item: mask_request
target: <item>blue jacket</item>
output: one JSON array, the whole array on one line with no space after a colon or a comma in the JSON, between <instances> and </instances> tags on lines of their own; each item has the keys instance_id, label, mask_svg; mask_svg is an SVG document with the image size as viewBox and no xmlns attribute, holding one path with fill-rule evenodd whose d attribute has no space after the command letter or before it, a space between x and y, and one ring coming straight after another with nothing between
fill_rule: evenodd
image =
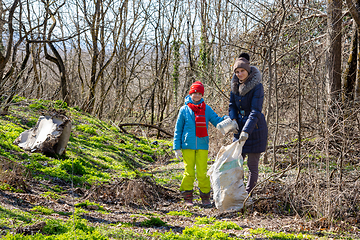
<instances>
[{"instance_id":1,"label":"blue jacket","mask_svg":"<svg viewBox=\"0 0 360 240\"><path fill-rule=\"evenodd\" d=\"M264 91L263 86L261 83L261 72L255 67L251 66L251 69L248 80L244 84L240 84L238 79L235 74L232 80L231 87L229 110L229 115L231 119L236 119L240 130L238 134L234 134L234 141L238 140L241 131L247 132L249 136L243 148L243 153L260 153L266 151L268 130L264 115L262 113L262 108L264 97Z\"/></svg>"},{"instance_id":2,"label":"blue jacket","mask_svg":"<svg viewBox=\"0 0 360 240\"><path fill-rule=\"evenodd\" d=\"M187 104L192 103L194 104L189 94L188 96L185 97L185 105L181 107L178 116L175 128L174 136L173 149L176 150L183 149L204 150L208 150L209 144L209 137L198 138L196 135L195 114ZM206 105L205 114L207 130L209 121L215 126L222 121L224 117L220 117L214 112L210 106ZM205 100L201 99L197 104L201 103Z\"/></svg>"}]
</instances>

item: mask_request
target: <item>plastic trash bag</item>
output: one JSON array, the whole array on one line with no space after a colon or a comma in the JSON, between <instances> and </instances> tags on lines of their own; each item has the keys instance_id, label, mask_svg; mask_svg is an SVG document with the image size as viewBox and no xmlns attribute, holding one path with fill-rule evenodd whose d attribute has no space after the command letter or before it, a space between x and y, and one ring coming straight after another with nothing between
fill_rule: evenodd
<instances>
[{"instance_id":1,"label":"plastic trash bag","mask_svg":"<svg viewBox=\"0 0 360 240\"><path fill-rule=\"evenodd\" d=\"M208 171L207 173L210 177L211 184L213 192L213 199L215 203L216 208L221 211L234 210L239 210L243 208L243 201L247 198L248 194L245 187L243 177L244 179L243 160L241 153L242 153L242 148L245 142L246 141L236 141L229 145L221 147L221 148L217 155L215 162ZM250 205L252 202L250 196L245 205Z\"/></svg>"}]
</instances>

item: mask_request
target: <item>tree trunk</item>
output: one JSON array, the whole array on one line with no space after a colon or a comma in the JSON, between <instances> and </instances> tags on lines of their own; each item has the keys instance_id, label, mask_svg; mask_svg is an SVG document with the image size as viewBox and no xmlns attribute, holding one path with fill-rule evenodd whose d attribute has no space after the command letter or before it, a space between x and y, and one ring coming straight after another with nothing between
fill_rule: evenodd
<instances>
[{"instance_id":1,"label":"tree trunk","mask_svg":"<svg viewBox=\"0 0 360 240\"><path fill-rule=\"evenodd\" d=\"M58 68L60 75L60 87L63 101L67 103L69 106L70 102L70 97L68 93L67 86L67 77L66 68L63 60L59 53L52 42L50 41L51 37L51 36L56 25L56 19L53 14L50 10L50 6L46 5L45 7L47 15L50 16L53 22L51 26L47 35L48 44L55 57L49 55L47 49L46 43L44 43L44 50L45 58L50 61L56 64ZM45 35L47 20L45 20L45 26L44 33Z\"/></svg>"},{"instance_id":2,"label":"tree trunk","mask_svg":"<svg viewBox=\"0 0 360 240\"><path fill-rule=\"evenodd\" d=\"M4 108L4 112L7 112L9 108L11 102L13 98L17 92L18 87L20 79L22 76L28 61L30 54L30 45L28 41L26 44L26 54L22 63L21 68L20 66L20 71L13 85L10 95L7 100Z\"/></svg>"},{"instance_id":3,"label":"tree trunk","mask_svg":"<svg viewBox=\"0 0 360 240\"><path fill-rule=\"evenodd\" d=\"M3 87L5 83L9 76L5 76L3 79L3 73L4 75L6 65L10 59L12 46L13 44L14 31L13 26L13 21L15 10L16 9L19 2L19 0L15 0L10 8L7 23L8 27L7 40L7 44L6 48L3 44L2 40L1 38L0 47L0 97L2 96L3 92ZM3 25L0 25L1 29L0 30L1 35L3 35L4 28ZM1 6L2 8L1 10L3 15L3 6Z\"/></svg>"},{"instance_id":4,"label":"tree trunk","mask_svg":"<svg viewBox=\"0 0 360 240\"><path fill-rule=\"evenodd\" d=\"M353 100L355 85L356 81L357 63L358 57L357 59L358 45L358 37L357 26L356 22L353 22L353 29L352 40L350 49L350 53L347 64L348 64L345 73L343 88L344 88L343 101L349 101Z\"/></svg>"},{"instance_id":5,"label":"tree trunk","mask_svg":"<svg viewBox=\"0 0 360 240\"><path fill-rule=\"evenodd\" d=\"M92 113L94 108L95 102L95 96L97 83L96 78L98 60L99 56L98 41L99 28L101 17L101 13L100 9L101 5L101 0L97 0L95 4L95 11L92 17L91 26L90 24L90 29L92 44L92 51L93 51L91 63L91 67L90 86L89 93L86 105L84 110L88 113Z\"/></svg>"},{"instance_id":6,"label":"tree trunk","mask_svg":"<svg viewBox=\"0 0 360 240\"><path fill-rule=\"evenodd\" d=\"M327 22L328 24L327 28L328 32L327 41L328 48L326 54L327 76L327 83L328 100L331 102L340 100L341 86L341 53L342 49L341 45L342 33L341 34L342 22L341 18L342 16L342 0L328 0L327 9L328 14L328 18Z\"/></svg>"}]
</instances>

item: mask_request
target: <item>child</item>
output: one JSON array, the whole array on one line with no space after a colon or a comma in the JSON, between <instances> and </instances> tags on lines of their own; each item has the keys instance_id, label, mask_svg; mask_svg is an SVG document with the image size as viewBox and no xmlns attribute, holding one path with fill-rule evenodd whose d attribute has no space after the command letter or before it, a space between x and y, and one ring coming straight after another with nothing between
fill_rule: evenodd
<instances>
[{"instance_id":1,"label":"child","mask_svg":"<svg viewBox=\"0 0 360 240\"><path fill-rule=\"evenodd\" d=\"M185 97L185 105L180 108L175 128L173 149L175 150L175 155L179 160L182 152L185 170L180 189L186 205L193 206L193 186L195 179L195 165L196 167L196 176L198 180L198 185L200 189L200 196L204 207L211 207L210 196L210 180L207 174L208 145L209 139L207 130L209 121L215 126L227 117L227 116L220 118L211 108L211 107L205 104L203 99L204 91L204 85L199 81L193 83L189 91L189 95Z\"/></svg>"}]
</instances>

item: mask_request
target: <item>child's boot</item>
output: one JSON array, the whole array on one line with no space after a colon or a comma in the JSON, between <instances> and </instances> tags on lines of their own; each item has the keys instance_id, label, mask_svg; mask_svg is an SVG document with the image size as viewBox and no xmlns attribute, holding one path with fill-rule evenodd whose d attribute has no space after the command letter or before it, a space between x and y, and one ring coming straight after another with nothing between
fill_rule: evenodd
<instances>
[{"instance_id":1,"label":"child's boot","mask_svg":"<svg viewBox=\"0 0 360 240\"><path fill-rule=\"evenodd\" d=\"M206 193L204 193L200 191L200 195L202 202L203 207L211 207L212 205L210 199L210 192L205 194Z\"/></svg>"},{"instance_id":2,"label":"child's boot","mask_svg":"<svg viewBox=\"0 0 360 240\"><path fill-rule=\"evenodd\" d=\"M181 192L182 196L184 199L186 205L189 206L193 206L193 190L188 190L190 191L183 191Z\"/></svg>"}]
</instances>

